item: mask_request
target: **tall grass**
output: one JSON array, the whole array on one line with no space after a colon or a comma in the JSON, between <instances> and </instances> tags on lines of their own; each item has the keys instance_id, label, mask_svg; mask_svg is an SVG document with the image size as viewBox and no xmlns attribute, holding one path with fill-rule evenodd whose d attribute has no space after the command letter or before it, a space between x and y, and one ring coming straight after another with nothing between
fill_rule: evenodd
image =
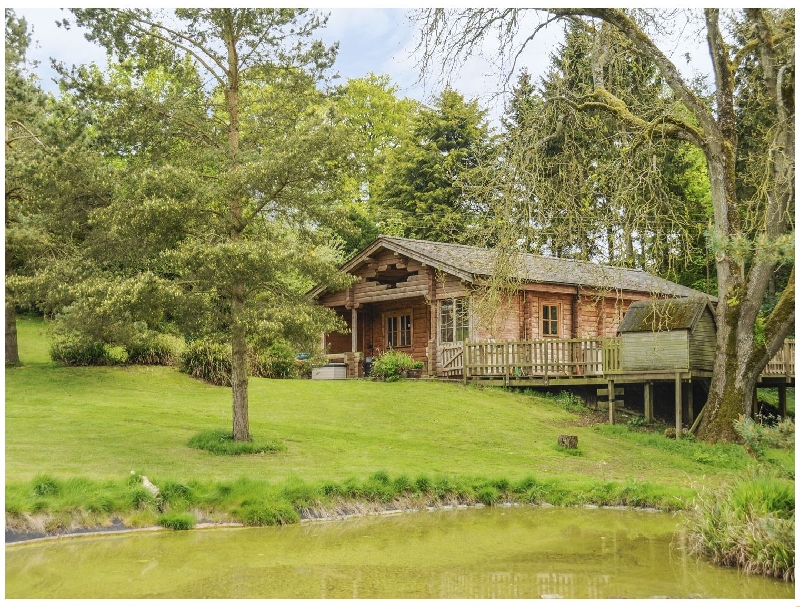
<instances>
[{"instance_id":1,"label":"tall grass","mask_svg":"<svg viewBox=\"0 0 800 607\"><path fill-rule=\"evenodd\" d=\"M45 531L104 524L118 517L133 527L159 524L176 529L187 528L200 518L219 522L237 521L247 525L278 525L296 522L305 516L317 516L342 508L346 510L400 508L482 503L488 506L509 502L535 505L550 504L565 506L591 504L602 506L654 507L674 511L692 496L688 492L632 480L624 483L600 482L569 484L556 479L539 480L529 476L515 483L504 477L494 478L420 475L414 478L403 475L392 477L384 471L379 471L364 479L350 478L340 482L328 481L309 483L293 476L280 483L241 478L233 482L207 481L180 482L169 479L151 479L160 491L155 497L141 485L141 476L133 475L124 481L98 482L79 478L63 480L41 475L26 483L6 485L6 504L7 526L24 530L30 525L31 515L38 515Z\"/></svg>"},{"instance_id":2,"label":"tall grass","mask_svg":"<svg viewBox=\"0 0 800 607\"><path fill-rule=\"evenodd\" d=\"M719 565L737 567L749 572L794 581L795 557L794 486L790 482L761 475L745 479L731 485L704 493L698 496L693 508L688 513L686 524L693 553L706 558Z\"/></svg>"}]
</instances>

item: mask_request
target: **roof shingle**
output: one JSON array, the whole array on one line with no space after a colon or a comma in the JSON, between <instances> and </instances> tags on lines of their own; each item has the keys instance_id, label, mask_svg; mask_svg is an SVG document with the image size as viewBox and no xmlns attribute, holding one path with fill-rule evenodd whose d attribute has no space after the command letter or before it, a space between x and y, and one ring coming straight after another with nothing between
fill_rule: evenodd
<instances>
[{"instance_id":1,"label":"roof shingle","mask_svg":"<svg viewBox=\"0 0 800 607\"><path fill-rule=\"evenodd\" d=\"M696 297L701 296L714 300L711 296L656 276L641 270L603 265L590 262L526 254L521 254L516 261L516 270L512 273L513 277L525 282L561 284L612 290L622 290L680 297ZM377 250L381 245L473 282L479 277L491 276L494 271L497 251L478 247L386 236L381 236L375 242L345 265L344 269L349 270L360 265L358 259L365 253Z\"/></svg>"}]
</instances>

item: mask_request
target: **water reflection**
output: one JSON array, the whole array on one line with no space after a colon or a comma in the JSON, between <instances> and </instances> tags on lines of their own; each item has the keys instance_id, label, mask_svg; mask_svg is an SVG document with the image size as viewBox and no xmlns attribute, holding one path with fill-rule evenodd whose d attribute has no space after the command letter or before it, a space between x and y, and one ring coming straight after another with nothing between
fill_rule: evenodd
<instances>
[{"instance_id":1,"label":"water reflection","mask_svg":"<svg viewBox=\"0 0 800 607\"><path fill-rule=\"evenodd\" d=\"M317 598L598 598L624 597L793 598L794 586L714 567L686 558L673 516L639 512L518 508L425 513L266 529L221 529L70 540L6 548L6 597Z\"/></svg>"}]
</instances>

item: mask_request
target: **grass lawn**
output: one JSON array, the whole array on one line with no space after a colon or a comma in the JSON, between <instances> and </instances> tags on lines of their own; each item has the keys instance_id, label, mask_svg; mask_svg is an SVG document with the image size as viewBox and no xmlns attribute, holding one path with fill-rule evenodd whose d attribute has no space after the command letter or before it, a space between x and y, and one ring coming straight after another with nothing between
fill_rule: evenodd
<instances>
[{"instance_id":1,"label":"grass lawn","mask_svg":"<svg viewBox=\"0 0 800 607\"><path fill-rule=\"evenodd\" d=\"M280 453L232 457L216 456L186 446L190 438L202 430L231 428L231 389L211 386L165 367L67 368L49 362L46 330L40 321L22 318L18 324L22 367L6 369L6 483L28 482L39 473L59 478L82 477L94 480L123 479L133 470L152 478L213 481L233 480L242 477L273 482L294 478L310 481L365 478L379 470L392 475L431 475L556 478L569 483L589 480L646 481L684 489L716 484L740 475L755 463L740 446L712 446L632 431L624 426L579 426L580 416L566 411L551 399L437 382L403 381L389 384L368 381L250 380L250 429L256 439L280 439L287 449ZM559 433L579 436L579 452L575 456L556 447Z\"/></svg>"}]
</instances>

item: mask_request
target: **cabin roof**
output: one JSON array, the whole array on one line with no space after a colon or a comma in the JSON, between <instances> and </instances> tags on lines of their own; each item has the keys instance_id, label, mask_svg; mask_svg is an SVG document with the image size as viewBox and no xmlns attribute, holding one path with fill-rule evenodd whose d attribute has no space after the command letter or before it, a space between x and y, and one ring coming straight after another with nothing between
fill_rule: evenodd
<instances>
[{"instance_id":1,"label":"cabin roof","mask_svg":"<svg viewBox=\"0 0 800 607\"><path fill-rule=\"evenodd\" d=\"M693 331L707 306L711 312L712 318L716 321L713 309L710 305L708 297L692 297L687 298L664 300L649 300L633 302L630 306L618 329L618 333L682 330Z\"/></svg>"},{"instance_id":2,"label":"cabin roof","mask_svg":"<svg viewBox=\"0 0 800 607\"><path fill-rule=\"evenodd\" d=\"M681 297L710 297L700 292L637 269L613 267L590 262L527 254L520 254L513 277L524 282L570 285L602 289L621 290ZM342 271L353 272L372 255L383 248L394 251L470 282L475 282L477 278L491 276L495 270L496 251L479 247L387 236L382 235L344 264ZM323 289L319 288L312 291L312 295L318 295Z\"/></svg>"}]
</instances>

